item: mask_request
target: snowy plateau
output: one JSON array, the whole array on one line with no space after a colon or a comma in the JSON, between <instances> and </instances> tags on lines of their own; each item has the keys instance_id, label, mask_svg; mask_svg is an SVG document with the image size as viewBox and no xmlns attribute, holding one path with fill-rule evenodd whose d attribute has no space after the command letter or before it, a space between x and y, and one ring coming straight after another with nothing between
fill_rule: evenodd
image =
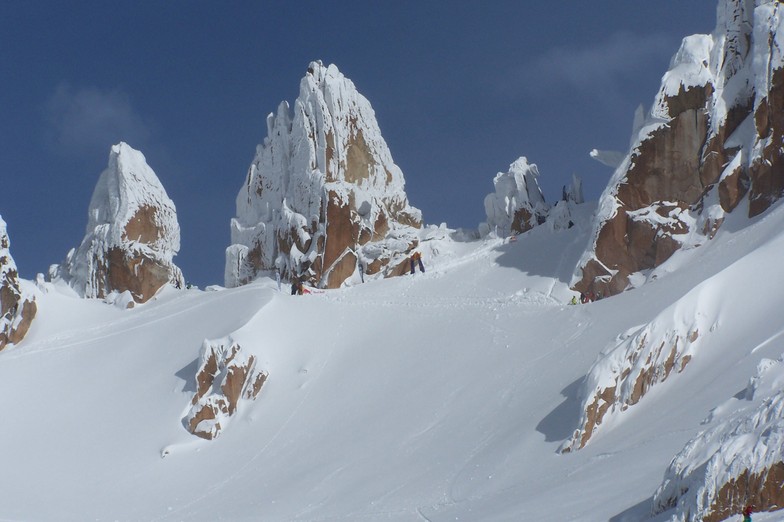
<instances>
[{"instance_id":1,"label":"snowy plateau","mask_svg":"<svg viewBox=\"0 0 784 522\"><path fill-rule=\"evenodd\" d=\"M547 205L537 183L538 168L523 156L492 180L494 191L484 200L488 220L473 231L423 224L419 210L409 206L402 176L378 129L371 106L335 67L311 63L292 113L285 102L268 120L270 136L260 145L240 193L227 258L226 287L188 288L174 261L181 231L174 206L139 150L117 144L94 192L84 241L45 277L19 279L4 221L0 218L0 326L7 335L0 347L0 521L481 521L740 522L743 507L754 504L753 522L784 521L784 323L779 306L784 290L784 162L784 65L780 4L769 0L719 0L717 31L684 39L648 116L638 111L628 152L594 151L593 157L617 168L600 201L584 202L577 177L554 206ZM419 251L426 271L407 274L408 255ZM311 291L290 296L288 279L304 278ZM603 298L579 305L578 290L605 292Z\"/></svg>"}]
</instances>

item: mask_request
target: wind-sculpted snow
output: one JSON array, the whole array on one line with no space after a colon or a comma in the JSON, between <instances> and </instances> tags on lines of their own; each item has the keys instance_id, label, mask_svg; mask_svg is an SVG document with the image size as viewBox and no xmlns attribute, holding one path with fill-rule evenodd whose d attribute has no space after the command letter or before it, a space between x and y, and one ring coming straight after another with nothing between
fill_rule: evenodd
<instances>
[{"instance_id":1,"label":"wind-sculpted snow","mask_svg":"<svg viewBox=\"0 0 784 522\"><path fill-rule=\"evenodd\" d=\"M549 210L537 180L539 173L536 164L529 164L526 157L520 157L509 166L507 173L498 172L493 181L495 192L486 196L484 202L487 221L479 227L486 234L493 231L499 238L522 233L544 222Z\"/></svg>"},{"instance_id":2,"label":"wind-sculpted snow","mask_svg":"<svg viewBox=\"0 0 784 522\"><path fill-rule=\"evenodd\" d=\"M246 352L230 337L214 340L204 340L200 356L200 365L195 376L196 390L191 402L191 406L183 421L188 430L195 435L205 439L211 440L219 436L244 400L255 400L268 376L268 372L256 368L256 357Z\"/></svg>"},{"instance_id":3,"label":"wind-sculpted snow","mask_svg":"<svg viewBox=\"0 0 784 522\"><path fill-rule=\"evenodd\" d=\"M159 180L142 154L123 142L111 148L108 167L102 173L94 190L89 208L86 235L78 249L71 249L62 265L52 267L50 274L53 279L61 278L70 284L83 297L104 298L114 293L130 292L134 301L142 303L148 300L167 282L181 288L184 282L180 269L174 265L173 258L180 248L180 231L174 204L169 198Z\"/></svg>"},{"instance_id":4,"label":"wind-sculpted snow","mask_svg":"<svg viewBox=\"0 0 784 522\"><path fill-rule=\"evenodd\" d=\"M5 221L0 216L0 351L9 344L16 344L24 338L36 313L37 309L34 296L23 291L18 278L17 268L13 258L10 253L10 242Z\"/></svg>"},{"instance_id":5,"label":"wind-sculpted snow","mask_svg":"<svg viewBox=\"0 0 784 522\"><path fill-rule=\"evenodd\" d=\"M704 285L694 290L659 314L656 319L644 326L627 332L619 338L619 342L601 355L591 368L582 385L579 427L563 445L560 451L567 452L583 448L595 434L602 425L641 401L651 388L662 383L673 375L683 372L698 351L705 338L714 328L717 312L715 304L718 300L712 285Z\"/></svg>"},{"instance_id":6,"label":"wind-sculpted snow","mask_svg":"<svg viewBox=\"0 0 784 522\"><path fill-rule=\"evenodd\" d=\"M280 270L284 279L306 279L315 286L337 288L362 265L368 274L396 275L396 267L405 259L405 253L416 246L413 230L421 226L421 212L408 204L402 172L393 161L370 104L335 66L312 62L300 84L300 92L291 112L287 103L281 103L276 114L267 117L267 137L258 147L244 185L237 196L237 216L231 223L232 245L227 249L225 283L231 287L249 283L265 271Z\"/></svg>"},{"instance_id":7,"label":"wind-sculpted snow","mask_svg":"<svg viewBox=\"0 0 784 522\"><path fill-rule=\"evenodd\" d=\"M784 387L784 365L781 360L762 359L755 376L751 378L743 396L730 399L717 410L719 416L723 410L733 412L718 420L710 418L705 422L718 422L715 426L701 433L687 443L671 462L665 473L664 480L654 495L654 511L658 513L674 509L674 513L670 519L675 522L700 521L717 522L740 513L745 505L753 505L756 511L775 511L784 509Z\"/></svg>"},{"instance_id":8,"label":"wind-sculpted snow","mask_svg":"<svg viewBox=\"0 0 784 522\"><path fill-rule=\"evenodd\" d=\"M638 125L630 148L601 197L592 239L576 270L572 282L575 289L611 295L635 286L646 279L639 276L660 265L681 248L700 245L713 236L728 214L746 200L750 217L761 213L784 194L784 148L784 59L782 55L782 10L779 3L771 0L720 0L717 12L717 27L711 35L693 35L684 39L663 79L647 120ZM660 217L672 216L674 212L681 216L676 223Z\"/></svg>"}]
</instances>

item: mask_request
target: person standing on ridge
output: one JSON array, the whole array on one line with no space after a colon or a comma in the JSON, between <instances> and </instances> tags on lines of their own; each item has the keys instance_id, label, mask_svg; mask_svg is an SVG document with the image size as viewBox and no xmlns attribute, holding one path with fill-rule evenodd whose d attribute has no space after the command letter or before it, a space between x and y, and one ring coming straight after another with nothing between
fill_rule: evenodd
<instances>
[{"instance_id":1,"label":"person standing on ridge","mask_svg":"<svg viewBox=\"0 0 784 522\"><path fill-rule=\"evenodd\" d=\"M753 512L754 506L752 505L748 505L743 509L742 514L744 518L743 517L743 522L752 522L752 520L751 516Z\"/></svg>"},{"instance_id":2,"label":"person standing on ridge","mask_svg":"<svg viewBox=\"0 0 784 522\"><path fill-rule=\"evenodd\" d=\"M425 274L425 271L421 257L421 255L418 251L414 251L410 257L411 275L415 275L415 270L417 263L421 272Z\"/></svg>"}]
</instances>

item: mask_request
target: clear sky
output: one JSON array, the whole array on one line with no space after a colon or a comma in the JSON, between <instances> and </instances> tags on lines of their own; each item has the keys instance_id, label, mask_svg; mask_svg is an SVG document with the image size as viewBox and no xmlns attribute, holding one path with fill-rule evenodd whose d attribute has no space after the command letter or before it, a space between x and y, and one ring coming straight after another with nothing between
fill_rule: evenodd
<instances>
[{"instance_id":1,"label":"clear sky","mask_svg":"<svg viewBox=\"0 0 784 522\"><path fill-rule=\"evenodd\" d=\"M175 260L189 281L201 286L223 283L224 251L230 242L229 223L235 212L235 200L257 146L266 135L265 117L283 100L293 102L309 61L317 59L337 65L374 107L381 130L406 179L409 201L423 211L425 223L474 228L484 219L483 197L493 190L492 177L522 155L539 166L545 199L554 203L574 172L582 177L586 199L597 199L612 172L587 156L592 148L624 150L628 147L634 109L642 102L648 110L671 57L685 35L713 31L717 0L601 0L595 1L447 0L234 1L9 1L0 2L0 213L8 225L12 252L23 278L31 278L59 261L83 239L91 193L107 162L110 146L121 140L142 151L176 205L182 233L182 248Z\"/></svg>"}]
</instances>

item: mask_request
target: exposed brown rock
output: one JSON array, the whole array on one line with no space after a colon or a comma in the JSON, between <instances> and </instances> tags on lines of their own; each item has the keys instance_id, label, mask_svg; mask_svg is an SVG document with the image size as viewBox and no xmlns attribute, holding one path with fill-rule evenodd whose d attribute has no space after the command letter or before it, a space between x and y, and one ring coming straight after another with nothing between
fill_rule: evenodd
<instances>
[{"instance_id":1,"label":"exposed brown rock","mask_svg":"<svg viewBox=\"0 0 784 522\"><path fill-rule=\"evenodd\" d=\"M752 163L749 174L751 180L750 201L750 216L756 216L765 210L774 202L784 196L784 153L782 153L782 143L784 143L784 67L773 72L768 95L760 104L755 114L755 120L758 134L765 142L761 157Z\"/></svg>"},{"instance_id":2,"label":"exposed brown rock","mask_svg":"<svg viewBox=\"0 0 784 522\"><path fill-rule=\"evenodd\" d=\"M246 356L238 343L223 341L205 341L201 357L201 364L195 376L197 389L191 401L191 408L183 421L188 430L195 435L210 440L220 435L221 431L240 406L240 399L255 400L268 377L267 372L256 368L256 359L254 355Z\"/></svg>"},{"instance_id":3,"label":"exposed brown rock","mask_svg":"<svg viewBox=\"0 0 784 522\"><path fill-rule=\"evenodd\" d=\"M710 515L704 518L704 522L719 522L732 516L740 514L744 507L750 504L755 506L755 511L776 511L784 509L784 463L780 462L759 473L750 473L747 469L737 478L723 485L719 491L710 509Z\"/></svg>"}]
</instances>

